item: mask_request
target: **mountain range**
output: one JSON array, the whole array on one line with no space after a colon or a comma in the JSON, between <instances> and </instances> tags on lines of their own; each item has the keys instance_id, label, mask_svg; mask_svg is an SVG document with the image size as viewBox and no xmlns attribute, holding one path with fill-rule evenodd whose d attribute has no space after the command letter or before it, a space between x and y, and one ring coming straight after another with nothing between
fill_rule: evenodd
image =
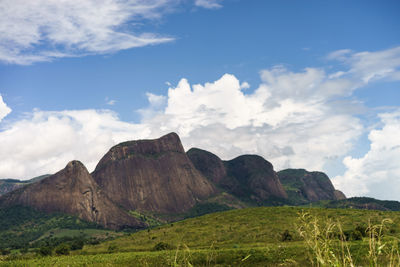
<instances>
[{"instance_id":1,"label":"mountain range","mask_svg":"<svg viewBox=\"0 0 400 267\"><path fill-rule=\"evenodd\" d=\"M0 208L19 206L27 206L46 213L56 212L74 215L86 221L93 222L112 229L134 228L138 229L148 227L146 216L162 222L174 221L193 215L221 210L254 206L289 205L301 205L323 201L341 201L347 199L343 193L335 189L327 175L321 172L309 172L303 169L289 169L276 172L270 162L257 155L243 155L228 161L221 160L217 155L201 149L193 148L185 152L177 133L170 133L158 139L130 141L118 144L110 149L99 162L93 172L89 173L85 166L80 161L70 161L65 168L52 175L47 175L26 181L8 179L0 180Z\"/></svg>"}]
</instances>

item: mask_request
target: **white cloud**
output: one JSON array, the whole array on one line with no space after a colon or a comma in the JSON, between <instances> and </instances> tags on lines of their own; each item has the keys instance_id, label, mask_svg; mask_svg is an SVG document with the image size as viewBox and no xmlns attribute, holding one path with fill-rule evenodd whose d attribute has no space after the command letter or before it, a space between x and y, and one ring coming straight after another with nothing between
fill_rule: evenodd
<instances>
[{"instance_id":1,"label":"white cloud","mask_svg":"<svg viewBox=\"0 0 400 267\"><path fill-rule=\"evenodd\" d=\"M368 137L371 143L369 151L363 156L359 158L354 158L349 156L345 158L343 162L347 169L344 175L335 177L333 181L335 185L343 190L348 196L362 196L366 195L381 199L393 199L400 200L399 194L400 190L400 123L400 109L393 112L379 114L383 128L371 130Z\"/></svg>"},{"instance_id":2,"label":"white cloud","mask_svg":"<svg viewBox=\"0 0 400 267\"><path fill-rule=\"evenodd\" d=\"M19 0L0 1L0 60L7 63L16 64L29 64L40 61L48 61L56 58L80 56L90 54L109 53L124 49L168 42L174 39L165 37L150 33L139 33L138 22L144 20L160 18L164 13L169 11L177 0L84 0L55 1L47 0L33 0L29 1Z\"/></svg>"},{"instance_id":3,"label":"white cloud","mask_svg":"<svg viewBox=\"0 0 400 267\"><path fill-rule=\"evenodd\" d=\"M186 150L194 146L209 150L226 160L245 153L260 154L273 163L276 170L290 167L325 171L333 159L346 158L344 163L348 170L343 176L335 178L335 185L349 195L366 193L377 197L378 178L397 187L396 180L388 177L399 177L396 162L399 158L399 113L380 114L384 128L371 131L371 152L360 158L347 157L359 137L370 127L356 116L366 110L360 101L353 99L352 92L361 86L371 82L392 77L400 66L395 63L382 59L374 61L383 69L393 68L394 72L371 79L363 79L366 73L379 72L378 68L370 66L367 71L358 67L357 60L344 60L348 69L329 73L323 68L307 68L296 73L280 66L260 71L261 84L252 91L246 83L238 81L234 75L226 74L216 81L193 85L183 78L175 87L169 86L167 95L146 94L150 105L138 111L143 119L138 123L121 122L113 112L92 110L51 112L33 111L31 115L18 121L3 123L0 133L0 157L7 159L0 162L0 177L17 177L28 178L40 174L57 171L72 159L82 160L91 170L109 147L121 141L142 138L155 138L174 130L180 135ZM345 52L343 56L350 59L361 53ZM385 51L369 52L368 58L378 58L374 53L385 54ZM394 194L384 198L399 199Z\"/></svg>"},{"instance_id":4,"label":"white cloud","mask_svg":"<svg viewBox=\"0 0 400 267\"><path fill-rule=\"evenodd\" d=\"M149 137L149 133L143 125L137 125L120 121L115 113L108 110L101 111L91 110L77 110L50 112L35 110L32 114L18 121L5 125L5 129L0 132L0 177L31 178L35 176L47 173L53 173L63 168L66 163L74 159L80 160L85 163L89 170L93 170L98 161L113 144L128 140Z\"/></svg>"},{"instance_id":5,"label":"white cloud","mask_svg":"<svg viewBox=\"0 0 400 267\"><path fill-rule=\"evenodd\" d=\"M219 3L223 1L221 0L195 0L195 5L203 8L210 9L218 9L222 7L223 6Z\"/></svg>"},{"instance_id":6,"label":"white cloud","mask_svg":"<svg viewBox=\"0 0 400 267\"><path fill-rule=\"evenodd\" d=\"M367 51L356 53L346 49L333 52L329 54L328 59L341 61L350 67L349 71L347 73L353 80L365 84L377 80L385 78L393 80L400 80L400 73L399 69L400 65L400 47L395 47L390 49L380 51L372 52ZM346 73L343 72L338 72L342 75Z\"/></svg>"},{"instance_id":7,"label":"white cloud","mask_svg":"<svg viewBox=\"0 0 400 267\"><path fill-rule=\"evenodd\" d=\"M327 59L334 60L346 60L347 56L351 53L352 53L352 50L348 49L342 49L340 50L334 51L328 54Z\"/></svg>"},{"instance_id":8,"label":"white cloud","mask_svg":"<svg viewBox=\"0 0 400 267\"><path fill-rule=\"evenodd\" d=\"M260 154L273 163L276 169L291 167L301 167L317 170L323 169L328 158L344 156L352 148L352 142L362 133L362 127L358 119L350 114L342 112L330 103L330 97L335 94L328 90L323 90L331 82L327 76L322 70L314 69L307 69L303 72L293 73L281 67L277 67L261 72L263 82L252 94L244 94L241 84L235 76L226 74L214 83L199 84L191 86L186 79L182 79L176 87L169 89L167 104L164 110L158 110L142 121L154 133L164 133L170 131L177 131L180 135L186 148L194 146L209 149L225 159L231 158L244 153ZM349 104L344 101L340 104L344 106ZM151 112L151 108L146 112Z\"/></svg>"},{"instance_id":9,"label":"white cloud","mask_svg":"<svg viewBox=\"0 0 400 267\"><path fill-rule=\"evenodd\" d=\"M0 93L0 123L4 117L5 117L12 111L4 102L2 97Z\"/></svg>"},{"instance_id":10,"label":"white cloud","mask_svg":"<svg viewBox=\"0 0 400 267\"><path fill-rule=\"evenodd\" d=\"M105 98L106 104L111 106L116 105L114 104L118 101L108 98L110 97L107 97Z\"/></svg>"},{"instance_id":11,"label":"white cloud","mask_svg":"<svg viewBox=\"0 0 400 267\"><path fill-rule=\"evenodd\" d=\"M337 109L329 103L331 91L325 96L318 88L323 87L329 80L324 72L318 69L307 69L303 72L294 73L282 68L262 71L262 84L252 93L244 94L243 84L233 75L225 74L219 80L210 83L191 85L183 78L175 88L169 88L167 97L148 93L149 107L138 111L142 114L142 121L138 124L122 122L110 111L99 111L91 110L48 112L35 110L32 115L18 121L9 123L0 134L0 157L6 159L0 163L0 177L28 177L56 171L73 159L82 160L91 170L110 146L125 140L143 138L153 138L172 131L178 132L186 149L195 146L210 150L227 159L245 153L260 154L273 163L276 169L291 167L302 167L314 170L321 170L326 162L325 158L345 155L351 148L352 141L362 132L362 127L358 119Z\"/></svg>"}]
</instances>

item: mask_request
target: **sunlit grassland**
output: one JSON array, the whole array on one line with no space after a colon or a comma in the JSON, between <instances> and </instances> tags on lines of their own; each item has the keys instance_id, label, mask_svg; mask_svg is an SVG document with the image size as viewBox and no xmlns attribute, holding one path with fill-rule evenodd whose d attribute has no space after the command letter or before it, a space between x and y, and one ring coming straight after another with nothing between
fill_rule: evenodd
<instances>
[{"instance_id":1,"label":"sunlit grassland","mask_svg":"<svg viewBox=\"0 0 400 267\"><path fill-rule=\"evenodd\" d=\"M88 253L93 253L106 252L111 244L117 246L119 251L147 251L152 250L155 245L160 242L166 242L176 247L181 244L184 244L191 248L203 249L209 247L213 242L215 247L222 248L255 247L263 246L267 244L274 244L281 243L281 234L287 229L292 236L292 241L301 241L296 226L298 222L299 214L302 210L307 210L313 213L321 220L325 220L329 219L340 222L344 230L352 230L359 224L368 224L368 219L374 224L379 223L382 219L389 218L393 219L393 224L391 225L392 235L400 237L400 213L396 212L389 212L362 210L340 209L330 209L287 207L261 207L229 211L211 214L174 223L165 225L151 229L141 231L128 236L94 246L85 246L84 251Z\"/></svg>"},{"instance_id":2,"label":"sunlit grassland","mask_svg":"<svg viewBox=\"0 0 400 267\"><path fill-rule=\"evenodd\" d=\"M375 258L385 265L389 265L390 259L387 252L397 244L400 236L400 212L390 212L363 210L310 208L298 207L261 207L238 210L233 210L211 214L178 222L167 224L138 232L96 245L87 245L80 251L74 251L70 256L58 256L27 259L3 260L0 264L7 266L78 266L92 265L97 266L216 266L311 266L311 261L315 256L315 252L305 241L307 237L300 229L308 231L310 240L317 240L316 246L324 247L326 254L335 254L339 258L343 251L343 243L347 247L353 263L357 266L371 266L367 256L371 249L370 239L367 234L357 240L351 239L357 227L367 229L369 225L378 225L386 219L390 219L382 230L382 235L376 245L384 246L381 254L376 253ZM301 219L305 212L318 222L319 232L314 234L315 228L301 228L304 223ZM329 242L322 238L325 235L333 238ZM350 237L350 241L342 241L345 234ZM167 250L156 251L163 245ZM352 266L340 263L335 266ZM330 233L324 233L325 229L329 229ZM315 266L333 266L328 264Z\"/></svg>"}]
</instances>

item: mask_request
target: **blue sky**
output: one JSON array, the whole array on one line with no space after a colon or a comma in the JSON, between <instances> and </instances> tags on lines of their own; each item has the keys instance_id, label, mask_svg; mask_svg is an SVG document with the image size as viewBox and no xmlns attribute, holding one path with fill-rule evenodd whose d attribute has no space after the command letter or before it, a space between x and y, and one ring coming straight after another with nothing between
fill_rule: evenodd
<instances>
[{"instance_id":1,"label":"blue sky","mask_svg":"<svg viewBox=\"0 0 400 267\"><path fill-rule=\"evenodd\" d=\"M400 199L400 140L397 132L400 128L400 7L399 1L301 1L179 0L70 1L66 4L55 4L48 0L18 1L0 4L0 155L4 159L0 164L0 176L26 179L40 174L54 172L73 159L82 160L91 171L99 159L113 144L130 139L154 138L171 131L179 133L186 149L195 146L214 152L224 159L229 159L244 153L260 154L273 163L277 170L290 167L326 171L337 187L349 195L366 195L386 199Z\"/></svg>"}]
</instances>

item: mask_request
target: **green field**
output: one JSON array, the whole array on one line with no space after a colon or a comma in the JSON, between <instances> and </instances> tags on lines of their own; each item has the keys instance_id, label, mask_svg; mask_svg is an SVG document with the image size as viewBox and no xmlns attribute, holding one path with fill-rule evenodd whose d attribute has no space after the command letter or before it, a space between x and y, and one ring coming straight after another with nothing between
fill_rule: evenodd
<instances>
[{"instance_id":1,"label":"green field","mask_svg":"<svg viewBox=\"0 0 400 267\"><path fill-rule=\"evenodd\" d=\"M352 262L357 266L383 266L390 264L390 254L395 255L392 250L392 245L397 246L400 235L400 212L375 211L369 210L286 207L260 207L219 212L164 225L127 235L95 245L85 245L82 250L72 251L69 256L59 256L37 257L33 252L22 255L16 253L2 258L0 264L6 266L83 266L87 265L106 266L216 266L311 266L311 260L315 259L317 251L311 249L306 243L311 240L304 232L315 238L315 244L320 246L323 255L329 259L329 254L336 255L338 262L343 261L340 266L346 265L343 254L348 247ZM389 219L382 228L377 227L372 237L375 254L369 257L371 236L367 230L369 226L381 224L384 219ZM313 236L316 229L317 225L319 233ZM370 265L371 261L376 261L376 265ZM334 266L333 263L324 266Z\"/></svg>"}]
</instances>

